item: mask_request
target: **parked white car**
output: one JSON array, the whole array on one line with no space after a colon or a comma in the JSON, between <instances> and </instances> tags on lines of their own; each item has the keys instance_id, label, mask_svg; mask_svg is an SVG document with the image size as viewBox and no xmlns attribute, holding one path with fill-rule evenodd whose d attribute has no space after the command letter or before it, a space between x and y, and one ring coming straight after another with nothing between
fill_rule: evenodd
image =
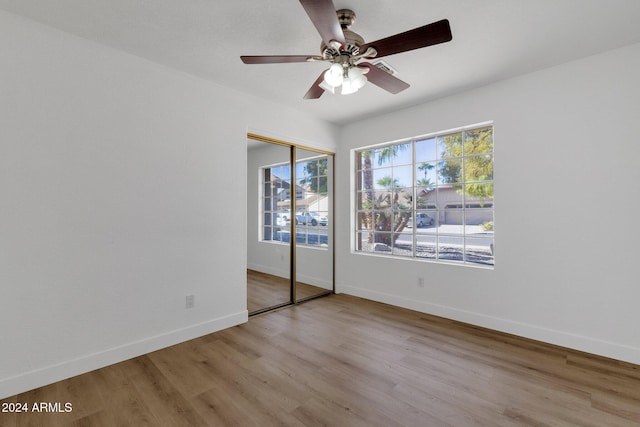
<instances>
[{"instance_id":1,"label":"parked white car","mask_svg":"<svg viewBox=\"0 0 640 427\"><path fill-rule=\"evenodd\" d=\"M435 222L434 218L431 217L425 213L419 212L415 214L416 220L415 220L417 228L426 226L433 225ZM410 218L407 223L406 227L410 228L413 226L413 222L412 218Z\"/></svg>"},{"instance_id":2,"label":"parked white car","mask_svg":"<svg viewBox=\"0 0 640 427\"><path fill-rule=\"evenodd\" d=\"M277 226L286 226L290 223L291 217L290 212L279 212L281 213L277 213L276 222Z\"/></svg>"},{"instance_id":3,"label":"parked white car","mask_svg":"<svg viewBox=\"0 0 640 427\"><path fill-rule=\"evenodd\" d=\"M328 222L328 218L325 216L321 216L315 212L298 212L296 215L296 224L306 225L310 225L315 226L319 224L323 226L327 226Z\"/></svg>"}]
</instances>

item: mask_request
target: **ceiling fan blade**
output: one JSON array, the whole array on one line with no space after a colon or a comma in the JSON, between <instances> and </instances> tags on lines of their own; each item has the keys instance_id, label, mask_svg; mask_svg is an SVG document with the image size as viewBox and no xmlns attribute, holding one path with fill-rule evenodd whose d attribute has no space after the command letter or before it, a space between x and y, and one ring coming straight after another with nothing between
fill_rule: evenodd
<instances>
[{"instance_id":1,"label":"ceiling fan blade","mask_svg":"<svg viewBox=\"0 0 640 427\"><path fill-rule=\"evenodd\" d=\"M310 62L324 60L324 58L320 56L314 55L260 55L258 56L240 56L241 60L246 64L262 64L285 63Z\"/></svg>"},{"instance_id":2,"label":"ceiling fan blade","mask_svg":"<svg viewBox=\"0 0 640 427\"><path fill-rule=\"evenodd\" d=\"M370 69L366 74L368 81L393 94L396 94L408 88L409 84L399 79L369 63L362 63L357 65L360 67L366 67Z\"/></svg>"},{"instance_id":3,"label":"ceiling fan blade","mask_svg":"<svg viewBox=\"0 0 640 427\"><path fill-rule=\"evenodd\" d=\"M368 47L373 47L378 51L376 58L408 51L425 47L450 41L452 40L452 36L449 21L445 19L424 26L369 43L360 46L360 51L365 52Z\"/></svg>"},{"instance_id":4,"label":"ceiling fan blade","mask_svg":"<svg viewBox=\"0 0 640 427\"><path fill-rule=\"evenodd\" d=\"M305 93L304 99L318 99L324 93L324 89L323 89L318 85L323 81L324 77L324 73L327 71L325 70L318 78L313 84L306 94Z\"/></svg>"},{"instance_id":5,"label":"ceiling fan blade","mask_svg":"<svg viewBox=\"0 0 640 427\"><path fill-rule=\"evenodd\" d=\"M332 0L300 0L301 4L327 46L332 46L332 41L338 41L342 47L346 45L346 41L337 16L335 7Z\"/></svg>"}]
</instances>

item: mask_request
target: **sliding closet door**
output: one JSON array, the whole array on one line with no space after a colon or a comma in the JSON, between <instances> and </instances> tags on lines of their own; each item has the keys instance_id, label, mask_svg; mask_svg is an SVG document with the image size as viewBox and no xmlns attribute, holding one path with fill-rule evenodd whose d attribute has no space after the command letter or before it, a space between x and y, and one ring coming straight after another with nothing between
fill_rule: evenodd
<instances>
[{"instance_id":1,"label":"sliding closet door","mask_svg":"<svg viewBox=\"0 0 640 427\"><path fill-rule=\"evenodd\" d=\"M295 155L296 159L295 176L296 189L295 244L295 298L296 302L333 292L334 285L333 200L333 155L313 151L306 149L296 148Z\"/></svg>"},{"instance_id":2,"label":"sliding closet door","mask_svg":"<svg viewBox=\"0 0 640 427\"><path fill-rule=\"evenodd\" d=\"M248 138L247 201L247 303L249 314L257 314L275 308L332 293L334 289L334 217L333 213L334 159L333 153L298 147L294 144L249 134Z\"/></svg>"},{"instance_id":3,"label":"sliding closet door","mask_svg":"<svg viewBox=\"0 0 640 427\"><path fill-rule=\"evenodd\" d=\"M291 206L292 188L291 147L248 139L247 186L247 305L250 315L273 308L292 303L291 258Z\"/></svg>"}]
</instances>

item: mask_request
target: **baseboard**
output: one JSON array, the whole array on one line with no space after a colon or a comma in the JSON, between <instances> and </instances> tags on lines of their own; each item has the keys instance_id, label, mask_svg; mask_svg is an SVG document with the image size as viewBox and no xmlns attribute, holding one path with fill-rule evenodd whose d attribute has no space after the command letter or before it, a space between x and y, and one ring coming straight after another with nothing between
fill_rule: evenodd
<instances>
[{"instance_id":1,"label":"baseboard","mask_svg":"<svg viewBox=\"0 0 640 427\"><path fill-rule=\"evenodd\" d=\"M640 348L597 339L510 320L426 302L413 300L395 295L374 291L352 286L338 285L337 292L342 293L417 311L466 323L547 343L588 353L640 365Z\"/></svg>"},{"instance_id":2,"label":"baseboard","mask_svg":"<svg viewBox=\"0 0 640 427\"><path fill-rule=\"evenodd\" d=\"M2 399L78 375L120 362L205 335L247 322L248 318L247 310L177 330L147 338L103 351L81 357L55 365L35 370L4 379L0 381L0 399Z\"/></svg>"},{"instance_id":3,"label":"baseboard","mask_svg":"<svg viewBox=\"0 0 640 427\"><path fill-rule=\"evenodd\" d=\"M269 266L257 264L249 264L248 262L247 269L279 277L289 277L290 273L289 269L285 270L276 268Z\"/></svg>"},{"instance_id":4,"label":"baseboard","mask_svg":"<svg viewBox=\"0 0 640 427\"><path fill-rule=\"evenodd\" d=\"M297 272L297 280L300 282L320 287L329 290L333 289L333 286L331 282L324 279L304 274ZM247 267L248 269L263 273L268 274L279 277L289 277L290 272L268 266L261 265L257 264L248 264Z\"/></svg>"},{"instance_id":5,"label":"baseboard","mask_svg":"<svg viewBox=\"0 0 640 427\"><path fill-rule=\"evenodd\" d=\"M297 276L297 281L303 283L319 287L324 289L331 290L334 288L331 282L315 277L298 273Z\"/></svg>"}]
</instances>

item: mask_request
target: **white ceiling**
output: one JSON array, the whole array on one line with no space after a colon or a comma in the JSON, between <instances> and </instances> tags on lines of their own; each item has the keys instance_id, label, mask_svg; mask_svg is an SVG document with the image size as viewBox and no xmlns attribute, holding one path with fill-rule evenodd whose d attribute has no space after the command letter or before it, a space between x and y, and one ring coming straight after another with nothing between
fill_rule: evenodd
<instances>
[{"instance_id":1,"label":"white ceiling","mask_svg":"<svg viewBox=\"0 0 640 427\"><path fill-rule=\"evenodd\" d=\"M369 84L356 94L345 96L325 94L318 100L302 100L303 96L314 81L327 66L324 62L262 65L245 65L239 60L239 55L296 54L319 54L320 37L297 0L24 0L0 0L0 8L41 22L74 34L188 73L304 111L316 117L337 123L341 123L416 104L506 78L526 73L629 44L640 42L640 0L333 0L336 8L351 8L357 13L357 21L352 28L369 42L446 18L450 20L453 36L451 42L384 58L411 87L397 96Z\"/></svg>"}]
</instances>

